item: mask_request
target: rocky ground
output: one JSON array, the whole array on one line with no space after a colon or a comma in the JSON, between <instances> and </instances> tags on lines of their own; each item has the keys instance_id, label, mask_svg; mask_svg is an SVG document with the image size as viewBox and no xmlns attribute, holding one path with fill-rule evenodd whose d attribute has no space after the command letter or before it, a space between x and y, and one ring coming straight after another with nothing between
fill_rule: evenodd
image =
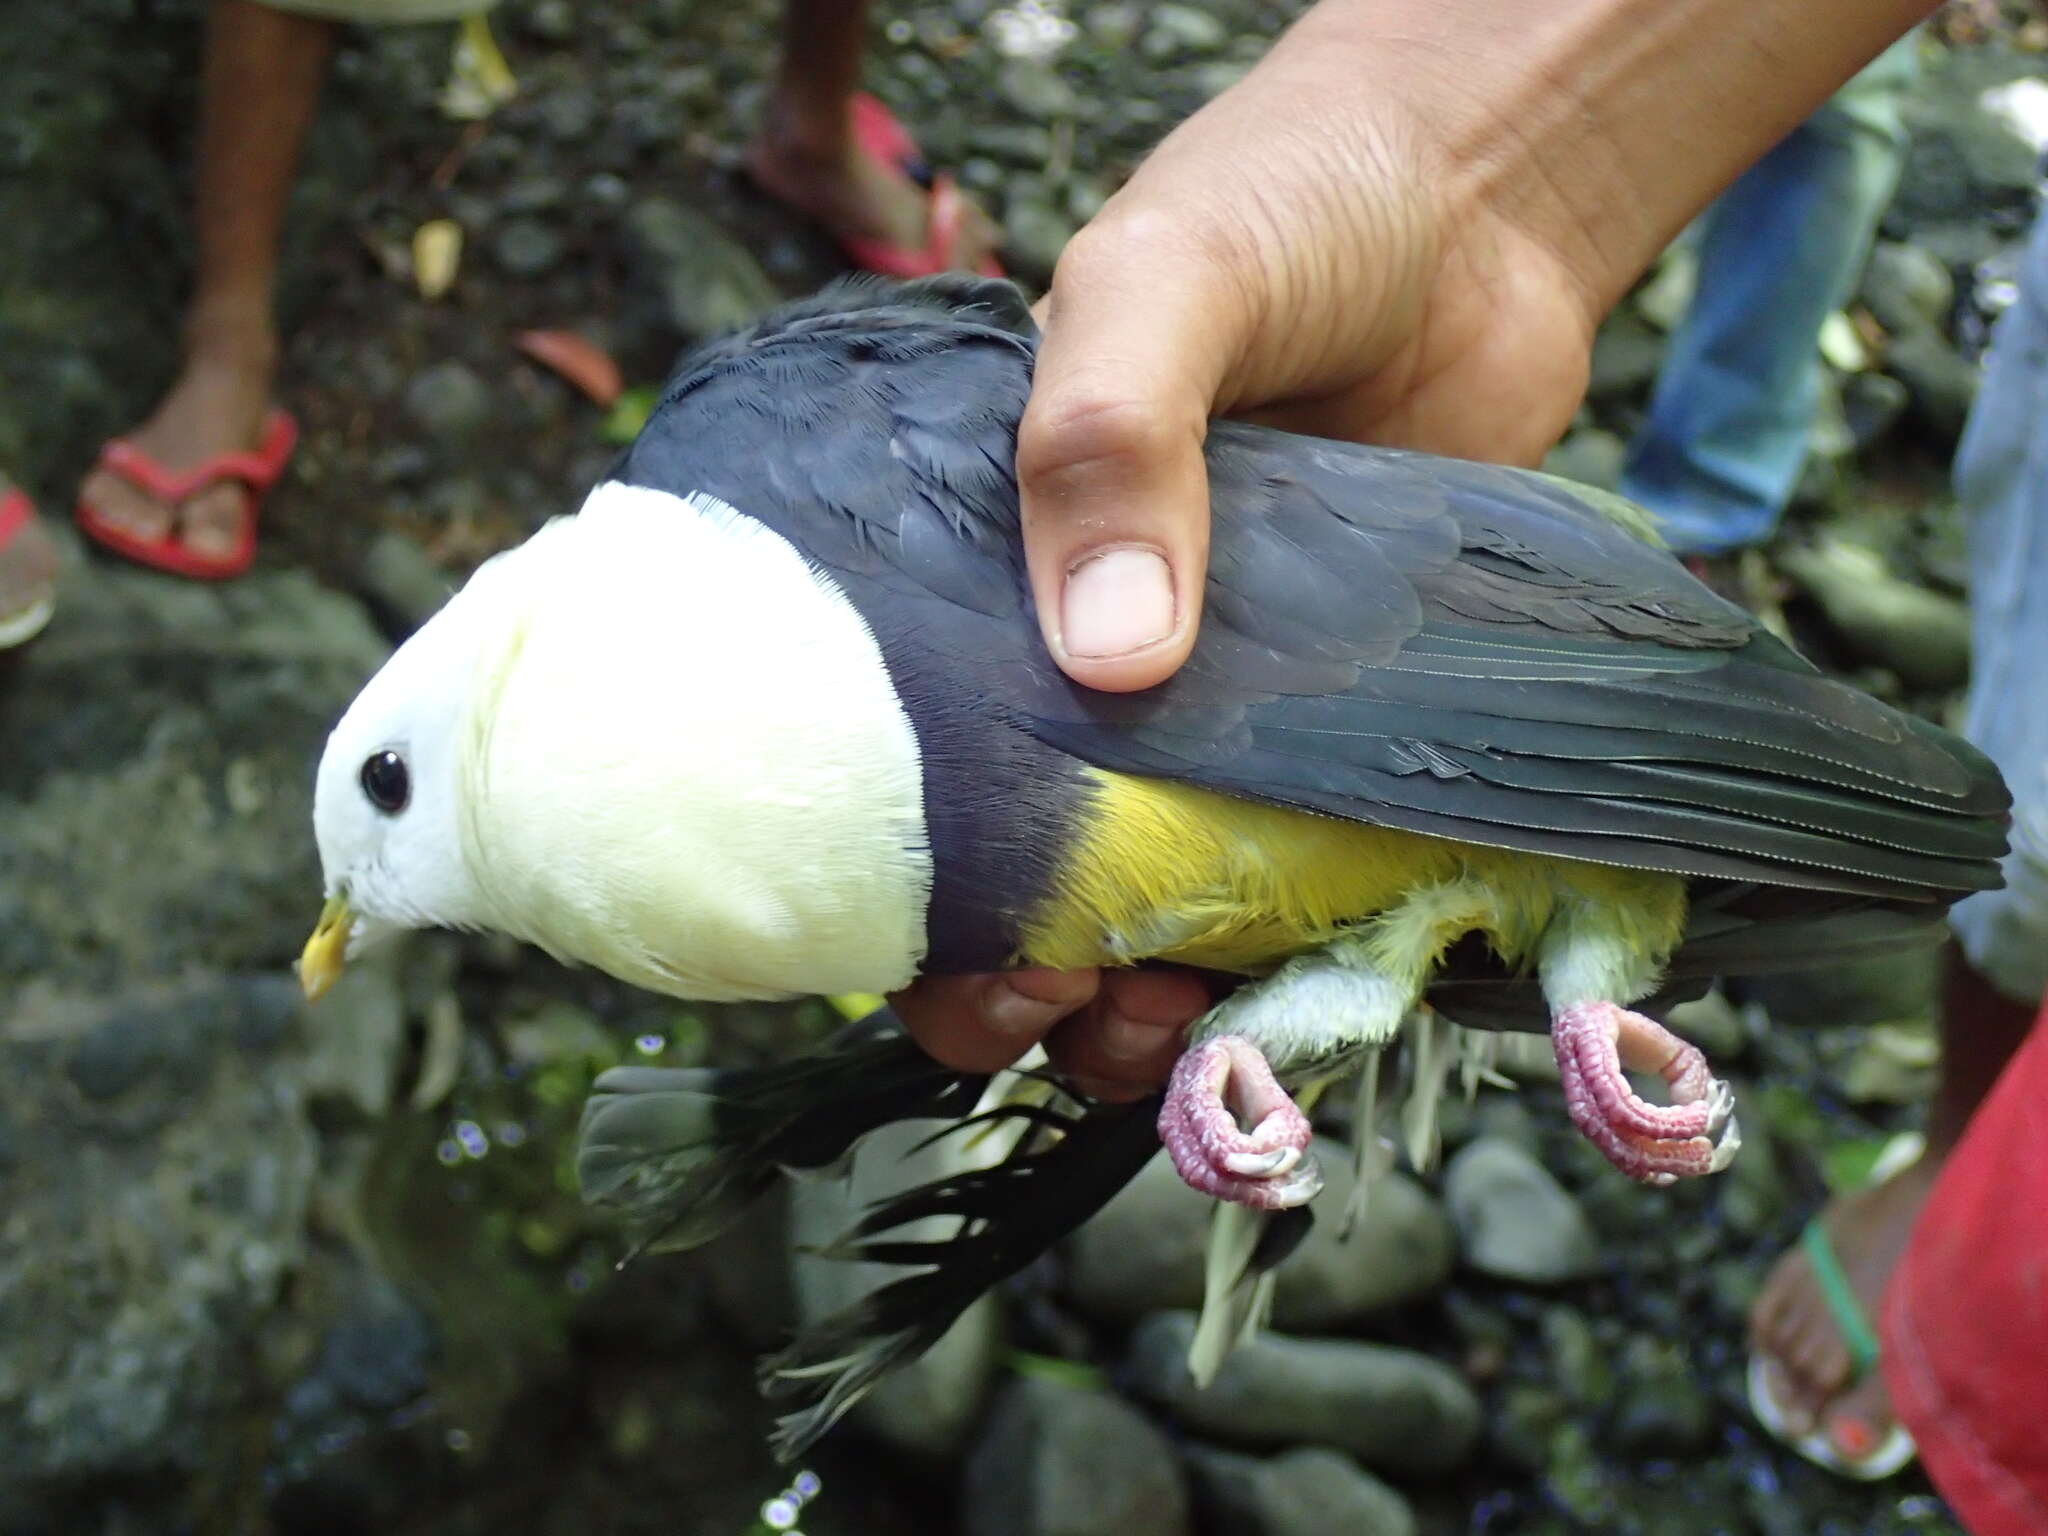
<instances>
[{"instance_id":1,"label":"rocky ground","mask_svg":"<svg viewBox=\"0 0 2048 1536\"><path fill-rule=\"evenodd\" d=\"M1932 1064L1924 963L1772 986L1699 1010L1686 1026L1741 1089L1748 1145L1728 1177L1664 1192L1625 1185L1572 1134L1542 1079L1449 1113L1443 1167L1392 1179L1347 1247L1324 1227L1282 1275L1277 1332L1196 1395L1180 1373L1201 1209L1160 1164L1059 1255L968 1316L926 1367L890 1387L811 1460L817 1496L770 1464L749 1359L862 1278L787 1260L787 1242L835 1230L851 1197L806 1185L706 1254L615 1267L621 1241L575 1201L565 1151L587 1082L616 1060L742 1060L790 1049L825 1023L819 1008L685 1011L491 946L426 940L305 1014L286 970L315 904L307 773L327 723L395 637L481 556L573 502L606 461L604 414L511 345L529 325L579 329L648 384L686 340L831 275L830 247L748 192L733 163L771 49L770 7L508 0L497 21L522 93L477 126L441 114L447 28L353 36L343 51L292 218L285 395L308 429L289 484L273 499L259 574L214 592L75 556L57 624L0 676L0 1532L632 1530L727 1536L790 1520L815 1533L1058 1536L1345 1532L1875 1533L1956 1529L1917 1475L1871 1490L1832 1483L1757 1435L1740 1400L1743 1308L1828 1183L1853 1179L1923 1091ZM2004 44L1947 55L1919 98L1908 177L1858 301L1830 344L1839 369L1792 529L1745 577L1811 649L1879 691L1940 715L1960 682L1960 533L1941 476L2034 193L2034 153L1978 109L1982 90L2041 68ZM180 212L198 32L192 0L84 0L46 15L39 47L1 51L0 465L57 508L104 435L132 422L167 376L188 238ZM1049 63L1002 51L1042 11L957 0L880 16L872 83L1005 219L1013 270L1035 279L1163 125L1236 77L1289 8L1259 0L1093 4ZM1611 484L1686 279L1675 258L1603 332L1589 404L1555 465ZM409 266L412 231L434 217L460 222L467 250L447 296L421 300ZM861 1184L900 1176L883 1146L864 1155Z\"/></svg>"}]
</instances>

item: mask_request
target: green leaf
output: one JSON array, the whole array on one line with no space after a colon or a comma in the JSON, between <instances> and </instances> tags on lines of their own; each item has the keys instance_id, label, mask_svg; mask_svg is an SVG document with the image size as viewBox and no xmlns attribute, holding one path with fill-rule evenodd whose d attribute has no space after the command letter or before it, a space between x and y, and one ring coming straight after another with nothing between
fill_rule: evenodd
<instances>
[{"instance_id":1,"label":"green leaf","mask_svg":"<svg viewBox=\"0 0 2048 1536\"><path fill-rule=\"evenodd\" d=\"M606 416L600 427L600 436L608 443L623 446L631 443L643 428L658 399L658 390L650 385L624 390Z\"/></svg>"}]
</instances>

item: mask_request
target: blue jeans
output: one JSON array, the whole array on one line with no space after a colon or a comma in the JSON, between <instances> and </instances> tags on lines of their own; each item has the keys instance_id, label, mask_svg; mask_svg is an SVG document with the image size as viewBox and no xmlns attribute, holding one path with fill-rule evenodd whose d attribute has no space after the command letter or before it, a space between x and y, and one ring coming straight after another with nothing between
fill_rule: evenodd
<instances>
[{"instance_id":1,"label":"blue jeans","mask_svg":"<svg viewBox=\"0 0 2048 1536\"><path fill-rule=\"evenodd\" d=\"M1845 303L1860 275L1876 228L1896 188L1905 146L1900 100L1917 71L1917 38L1911 34L1872 63L1729 188L1703 215L1697 228L1699 264L1695 298L1667 350L1646 421L1630 447L1620 490L1656 515L1671 546L1682 553L1717 554L1763 541L1774 531L1803 465L1822 380L1816 338L1827 315Z\"/></svg>"},{"instance_id":2,"label":"blue jeans","mask_svg":"<svg viewBox=\"0 0 2048 1536\"><path fill-rule=\"evenodd\" d=\"M2037 218L2024 261L2017 300L1999 322L1986 360L1985 375L1958 453L1954 480L1969 526L1973 639L1972 675L1964 733L2000 766L2015 796L2013 851L2005 861L2006 888L1970 897L1955 908L1951 920L1964 952L1979 971L2015 1000L2032 1002L2048 991L2048 215Z\"/></svg>"}]
</instances>

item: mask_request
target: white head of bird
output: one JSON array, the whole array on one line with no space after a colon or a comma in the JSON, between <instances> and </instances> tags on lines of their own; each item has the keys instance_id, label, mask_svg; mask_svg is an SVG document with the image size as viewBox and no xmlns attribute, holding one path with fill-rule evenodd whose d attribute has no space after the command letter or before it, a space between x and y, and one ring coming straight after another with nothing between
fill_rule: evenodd
<instances>
[{"instance_id":1,"label":"white head of bird","mask_svg":"<svg viewBox=\"0 0 2048 1536\"><path fill-rule=\"evenodd\" d=\"M930 873L917 742L871 630L842 592L781 536L721 501L606 482L576 516L553 520L523 545L491 560L372 679L330 735L317 776L314 816L328 902L300 965L309 996L326 990L348 957L400 929L435 927L500 931L661 993L710 1001L890 989L910 980L922 955Z\"/></svg>"}]
</instances>

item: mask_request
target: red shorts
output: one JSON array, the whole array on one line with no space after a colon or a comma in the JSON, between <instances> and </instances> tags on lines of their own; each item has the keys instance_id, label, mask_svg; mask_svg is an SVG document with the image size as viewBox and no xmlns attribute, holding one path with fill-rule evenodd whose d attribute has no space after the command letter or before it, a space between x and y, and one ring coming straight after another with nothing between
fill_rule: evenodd
<instances>
[{"instance_id":1,"label":"red shorts","mask_svg":"<svg viewBox=\"0 0 2048 1536\"><path fill-rule=\"evenodd\" d=\"M1930 1477L1973 1536L2044 1536L2048 1531L2048 1006L1982 1105L1939 1176L1884 1298L1880 1327L1885 1379L1895 1411L1913 1436Z\"/></svg>"}]
</instances>

